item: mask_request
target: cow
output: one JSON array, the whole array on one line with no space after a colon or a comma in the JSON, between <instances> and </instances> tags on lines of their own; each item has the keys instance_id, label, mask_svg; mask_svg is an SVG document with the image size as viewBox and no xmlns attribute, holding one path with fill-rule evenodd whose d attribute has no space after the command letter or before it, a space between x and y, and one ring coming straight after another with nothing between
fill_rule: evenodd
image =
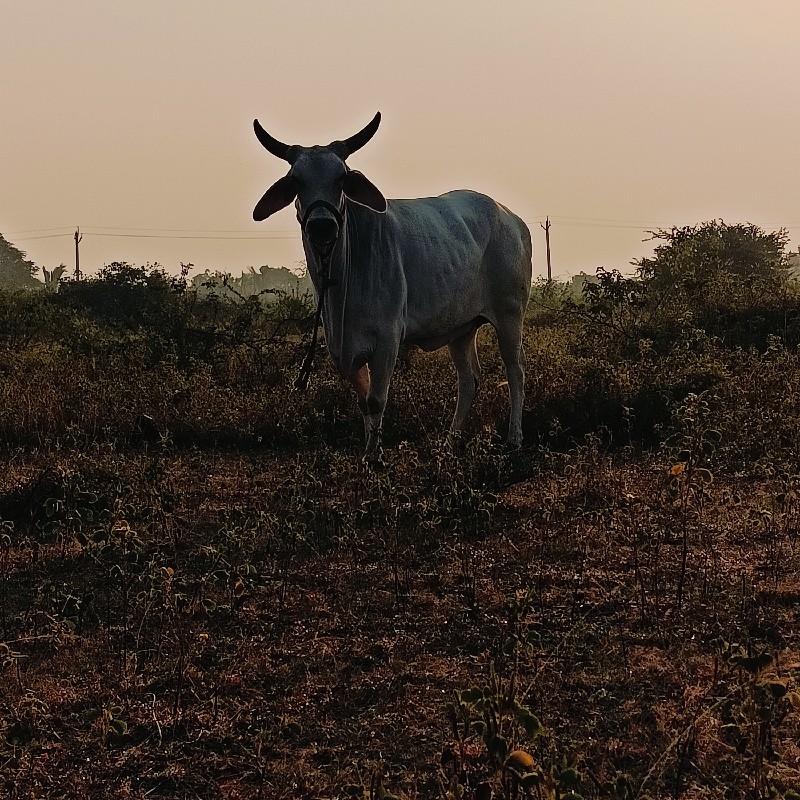
<instances>
[{"instance_id":1,"label":"cow","mask_svg":"<svg viewBox=\"0 0 800 800\"><path fill-rule=\"evenodd\" d=\"M289 172L270 187L256 205L252 217L259 222L294 202L308 269L322 313L326 345L339 373L355 390L364 422L367 455L379 452L383 415L400 345L415 345L428 352L447 345L457 372L458 396L450 431L451 438L462 428L476 394L480 370L476 345L477 330L487 322L495 328L511 401L507 442L513 447L521 444L525 373L521 331L531 285L532 255L530 231L522 219L486 195L462 189L436 197L389 201L364 174L349 167L346 160L373 137L382 118L379 113L354 136L322 146L285 145L273 137L254 119L255 136L271 154L290 163Z\"/></svg>"}]
</instances>

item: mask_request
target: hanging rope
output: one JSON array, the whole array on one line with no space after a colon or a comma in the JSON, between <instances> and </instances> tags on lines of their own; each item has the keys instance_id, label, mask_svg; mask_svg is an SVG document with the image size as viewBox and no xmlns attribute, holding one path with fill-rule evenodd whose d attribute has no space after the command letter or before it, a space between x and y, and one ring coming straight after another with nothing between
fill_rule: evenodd
<instances>
[{"instance_id":1,"label":"hanging rope","mask_svg":"<svg viewBox=\"0 0 800 800\"><path fill-rule=\"evenodd\" d=\"M330 284L328 280L324 280L321 287L318 299L312 337L310 344L299 373L294 383L294 389L299 392L304 393L308 388L312 366L318 339L318 331L320 323L325 294L327 289Z\"/></svg>"}]
</instances>

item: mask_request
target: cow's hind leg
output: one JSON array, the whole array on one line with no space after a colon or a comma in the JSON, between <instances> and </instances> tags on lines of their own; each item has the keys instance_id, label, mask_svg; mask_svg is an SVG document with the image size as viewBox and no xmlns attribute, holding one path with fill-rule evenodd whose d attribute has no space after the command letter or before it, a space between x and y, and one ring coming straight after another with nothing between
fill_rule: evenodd
<instances>
[{"instance_id":1,"label":"cow's hind leg","mask_svg":"<svg viewBox=\"0 0 800 800\"><path fill-rule=\"evenodd\" d=\"M361 368L356 371L349 379L352 387L356 393L358 401L359 408L362 414L366 439L368 440L370 431L370 414L367 399L370 391L371 383L370 369L365 363Z\"/></svg>"},{"instance_id":2,"label":"cow's hind leg","mask_svg":"<svg viewBox=\"0 0 800 800\"><path fill-rule=\"evenodd\" d=\"M507 443L513 447L519 447L522 443L522 414L524 398L525 376L525 360L522 345L522 326L518 319L510 318L496 328L500 353L506 369L510 401L510 411Z\"/></svg>"},{"instance_id":3,"label":"cow's hind leg","mask_svg":"<svg viewBox=\"0 0 800 800\"><path fill-rule=\"evenodd\" d=\"M458 382L458 396L456 408L450 429L449 438L451 442L454 437L463 427L475 398L480 378L480 367L477 352L476 339L478 327L447 345L457 372Z\"/></svg>"}]
</instances>

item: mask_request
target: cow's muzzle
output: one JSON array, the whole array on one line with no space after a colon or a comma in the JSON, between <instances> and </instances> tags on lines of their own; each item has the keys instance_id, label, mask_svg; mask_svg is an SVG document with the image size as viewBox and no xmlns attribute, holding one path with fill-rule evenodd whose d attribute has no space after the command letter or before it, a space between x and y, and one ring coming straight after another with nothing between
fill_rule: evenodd
<instances>
[{"instance_id":1,"label":"cow's muzzle","mask_svg":"<svg viewBox=\"0 0 800 800\"><path fill-rule=\"evenodd\" d=\"M308 206L301 220L301 226L304 233L315 248L326 250L333 246L339 237L343 223L343 216L341 211L333 204L323 200L316 200Z\"/></svg>"}]
</instances>

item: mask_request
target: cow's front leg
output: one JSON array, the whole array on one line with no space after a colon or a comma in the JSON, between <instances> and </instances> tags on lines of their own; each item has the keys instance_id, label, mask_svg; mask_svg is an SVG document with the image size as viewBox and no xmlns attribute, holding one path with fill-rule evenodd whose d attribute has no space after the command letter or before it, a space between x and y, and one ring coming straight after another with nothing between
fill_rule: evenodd
<instances>
[{"instance_id":1,"label":"cow's front leg","mask_svg":"<svg viewBox=\"0 0 800 800\"><path fill-rule=\"evenodd\" d=\"M365 428L367 439L366 443L365 456L370 458L376 455L380 461L382 424L391 378L396 362L399 345L399 340L376 349L369 363L369 388L365 401Z\"/></svg>"},{"instance_id":2,"label":"cow's front leg","mask_svg":"<svg viewBox=\"0 0 800 800\"><path fill-rule=\"evenodd\" d=\"M365 451L365 460L370 460L374 458L378 461L382 461L380 442L383 410L385 406L385 398L382 403L372 394L373 381L369 366L365 364L350 377L350 383L356 393L363 420L366 446Z\"/></svg>"}]
</instances>

